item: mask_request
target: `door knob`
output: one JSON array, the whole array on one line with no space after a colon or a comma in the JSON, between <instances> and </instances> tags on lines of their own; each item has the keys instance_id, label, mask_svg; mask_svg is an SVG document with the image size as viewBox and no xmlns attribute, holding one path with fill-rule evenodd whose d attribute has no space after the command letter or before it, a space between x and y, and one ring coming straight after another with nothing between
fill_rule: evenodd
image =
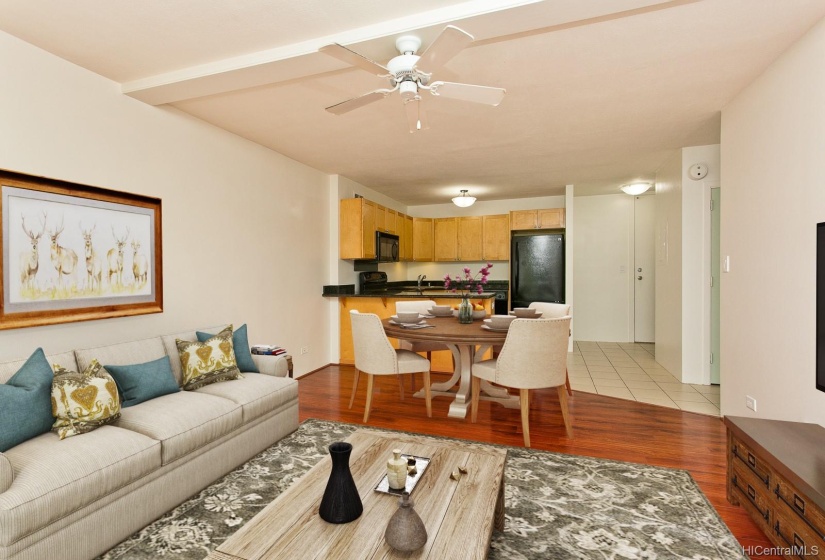
<instances>
[{"instance_id":1,"label":"door knob","mask_svg":"<svg viewBox=\"0 0 825 560\"><path fill-rule=\"evenodd\" d=\"M641 275L637 277L638 280L642 280L643 277Z\"/></svg>"}]
</instances>

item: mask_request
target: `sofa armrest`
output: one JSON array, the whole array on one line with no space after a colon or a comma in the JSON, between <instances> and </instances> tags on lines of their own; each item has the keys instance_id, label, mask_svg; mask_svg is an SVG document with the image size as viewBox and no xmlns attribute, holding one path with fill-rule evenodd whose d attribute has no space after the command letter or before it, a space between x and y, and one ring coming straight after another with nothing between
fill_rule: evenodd
<instances>
[{"instance_id":1,"label":"sofa armrest","mask_svg":"<svg viewBox=\"0 0 825 560\"><path fill-rule=\"evenodd\" d=\"M252 358L259 370L261 374L264 374L281 377L287 377L288 373L288 364L285 353L277 356L267 355L261 355L253 354Z\"/></svg>"},{"instance_id":2,"label":"sofa armrest","mask_svg":"<svg viewBox=\"0 0 825 560\"><path fill-rule=\"evenodd\" d=\"M4 454L0 453L0 493L5 492L11 485L14 478L14 472L11 464L8 458Z\"/></svg>"}]
</instances>

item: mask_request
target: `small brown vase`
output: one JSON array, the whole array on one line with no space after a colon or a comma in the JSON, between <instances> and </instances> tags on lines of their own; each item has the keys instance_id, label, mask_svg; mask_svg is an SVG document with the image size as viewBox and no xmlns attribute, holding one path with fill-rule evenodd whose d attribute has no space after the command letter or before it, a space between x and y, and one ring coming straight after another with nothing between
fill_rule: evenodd
<instances>
[{"instance_id":1,"label":"small brown vase","mask_svg":"<svg viewBox=\"0 0 825 560\"><path fill-rule=\"evenodd\" d=\"M409 493L405 491L399 501L399 508L392 516L385 532L385 538L389 546L400 552L410 552L418 550L426 544L428 537L426 529L421 519L414 509L413 502L409 497Z\"/></svg>"}]
</instances>

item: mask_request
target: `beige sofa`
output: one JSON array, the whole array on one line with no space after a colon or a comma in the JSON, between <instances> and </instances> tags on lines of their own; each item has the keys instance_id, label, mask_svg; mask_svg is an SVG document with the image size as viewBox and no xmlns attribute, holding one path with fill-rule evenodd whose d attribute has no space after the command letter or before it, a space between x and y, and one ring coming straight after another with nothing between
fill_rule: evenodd
<instances>
[{"instance_id":1,"label":"beige sofa","mask_svg":"<svg viewBox=\"0 0 825 560\"><path fill-rule=\"evenodd\" d=\"M242 379L212 384L193 391L180 391L125 408L117 421L85 434L59 440L55 433L42 434L0 454L0 559L41 560L46 558L81 559L99 555L285 436L298 428L298 382L286 377L287 363L283 357L253 356L262 374L248 373ZM168 355L176 378L181 383L181 370L175 339L196 340L195 330L177 334L48 356L48 361L81 371L95 358L102 364L123 365L147 362ZM26 359L0 364L0 382L5 383L23 364ZM217 333L220 327L197 329Z\"/></svg>"}]
</instances>

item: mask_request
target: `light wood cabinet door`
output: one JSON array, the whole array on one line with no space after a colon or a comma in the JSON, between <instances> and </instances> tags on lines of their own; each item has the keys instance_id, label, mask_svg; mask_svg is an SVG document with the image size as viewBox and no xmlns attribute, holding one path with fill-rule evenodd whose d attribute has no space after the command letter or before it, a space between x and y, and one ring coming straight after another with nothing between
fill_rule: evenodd
<instances>
[{"instance_id":1,"label":"light wood cabinet door","mask_svg":"<svg viewBox=\"0 0 825 560\"><path fill-rule=\"evenodd\" d=\"M434 257L435 261L454 261L458 260L457 223L457 218L436 218L434 221Z\"/></svg>"},{"instance_id":2,"label":"light wood cabinet door","mask_svg":"<svg viewBox=\"0 0 825 560\"><path fill-rule=\"evenodd\" d=\"M411 261L413 258L413 218L406 215L399 215L399 228L403 255L402 260L407 261Z\"/></svg>"},{"instance_id":3,"label":"light wood cabinet door","mask_svg":"<svg viewBox=\"0 0 825 560\"><path fill-rule=\"evenodd\" d=\"M434 261L433 218L413 218L413 261Z\"/></svg>"},{"instance_id":4,"label":"light wood cabinet door","mask_svg":"<svg viewBox=\"0 0 825 560\"><path fill-rule=\"evenodd\" d=\"M385 208L385 230L387 233L394 234L398 235L400 231L398 227L398 215L397 211L389 208Z\"/></svg>"},{"instance_id":5,"label":"light wood cabinet door","mask_svg":"<svg viewBox=\"0 0 825 560\"><path fill-rule=\"evenodd\" d=\"M509 260L510 246L510 234L509 217L506 213L501 215L489 215L483 217L483 260L492 261L504 261Z\"/></svg>"},{"instance_id":6,"label":"light wood cabinet door","mask_svg":"<svg viewBox=\"0 0 825 560\"><path fill-rule=\"evenodd\" d=\"M512 211L510 214L510 228L514 230L537 229L537 210L523 210L521 211Z\"/></svg>"},{"instance_id":7,"label":"light wood cabinet door","mask_svg":"<svg viewBox=\"0 0 825 560\"><path fill-rule=\"evenodd\" d=\"M362 198L342 199L339 204L339 258L344 259L363 259L375 257L375 204Z\"/></svg>"},{"instance_id":8,"label":"light wood cabinet door","mask_svg":"<svg viewBox=\"0 0 825 560\"><path fill-rule=\"evenodd\" d=\"M374 204L375 210L375 219L374 217L376 231L386 232L385 218L386 212L386 208L376 203L369 203Z\"/></svg>"},{"instance_id":9,"label":"light wood cabinet door","mask_svg":"<svg viewBox=\"0 0 825 560\"><path fill-rule=\"evenodd\" d=\"M472 217L461 217L457 219L458 259L462 261L481 261L483 258L483 218L480 216Z\"/></svg>"},{"instance_id":10,"label":"light wood cabinet door","mask_svg":"<svg viewBox=\"0 0 825 560\"><path fill-rule=\"evenodd\" d=\"M557 208L553 209L538 210L538 229L561 228L565 227L565 212L564 208Z\"/></svg>"}]
</instances>

